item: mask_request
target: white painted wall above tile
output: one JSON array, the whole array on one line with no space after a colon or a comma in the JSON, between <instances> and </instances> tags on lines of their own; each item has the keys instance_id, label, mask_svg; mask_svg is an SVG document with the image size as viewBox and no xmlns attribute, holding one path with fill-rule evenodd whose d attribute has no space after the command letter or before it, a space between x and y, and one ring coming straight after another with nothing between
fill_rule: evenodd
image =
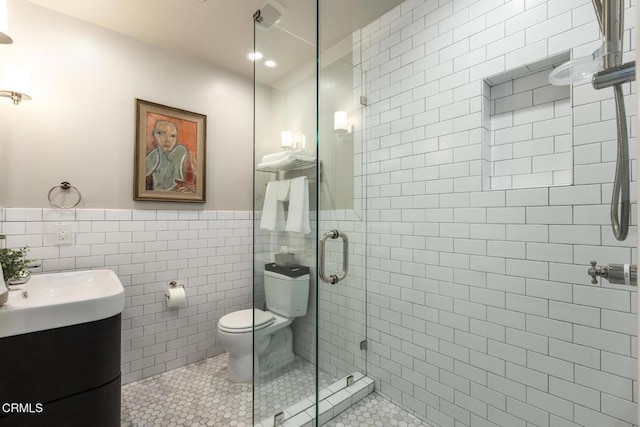
<instances>
[{"instance_id":1,"label":"white painted wall above tile","mask_svg":"<svg viewBox=\"0 0 640 427\"><path fill-rule=\"evenodd\" d=\"M17 42L0 52L0 62L17 62L31 70L31 101L15 106L5 100L0 105L0 125L4 134L0 155L0 169L4 175L0 182L0 205L15 208L31 207L48 208L47 191L65 179L76 186L84 196L79 208L134 208L132 189L135 137L135 99L138 98L206 115L207 201L203 208L210 210L250 209L252 200L252 128L248 125L252 112L252 84L250 80L138 41L132 38L25 1L13 1L11 5L12 35ZM158 208L158 204L145 202L147 207ZM195 209L194 204L181 209Z\"/></svg>"}]
</instances>

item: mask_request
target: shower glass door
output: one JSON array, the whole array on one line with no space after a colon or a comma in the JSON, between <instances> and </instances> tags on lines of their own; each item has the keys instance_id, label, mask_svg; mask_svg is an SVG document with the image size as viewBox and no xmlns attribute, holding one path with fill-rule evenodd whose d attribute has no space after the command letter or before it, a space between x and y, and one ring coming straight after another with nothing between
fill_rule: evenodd
<instances>
[{"instance_id":1,"label":"shower glass door","mask_svg":"<svg viewBox=\"0 0 640 427\"><path fill-rule=\"evenodd\" d=\"M358 372L366 373L366 245L362 145L364 140L363 111L365 100L362 90L363 76L361 70L352 66L352 45L350 36L348 40L320 51L318 77L318 149L321 168L321 178L318 184L318 227L320 236L332 230L337 230L340 237L327 239L325 247L325 277L346 272L344 279L335 284L318 281L318 353L319 381L322 387L323 374L332 382ZM320 21L321 40L323 27ZM348 247L344 243L345 237L348 241Z\"/></svg>"},{"instance_id":2,"label":"shower glass door","mask_svg":"<svg viewBox=\"0 0 640 427\"><path fill-rule=\"evenodd\" d=\"M254 19L254 53L260 53L254 65L254 308L269 311L270 307L264 288L265 265L275 263L291 263L309 268L310 274L307 313L293 319L290 327L292 340L265 336L258 330L254 330L254 424L278 425L276 419L303 423L316 419L317 425L324 424L334 412L327 410L329 386L334 393L346 386L346 377L353 374L356 381L366 372L366 268L363 178L363 113L362 72L352 66L353 44L351 35L341 40L327 40L327 47L317 41L317 2L292 2L284 9L281 2L266 2ZM290 232L289 222L294 215L292 190L277 205L276 211L266 201L268 189L281 188L299 177L305 177L309 215L308 229ZM332 230L337 230L349 240L348 257L344 256L343 238L328 240L325 247L325 271L329 275L347 271L346 277L335 285L318 280L318 237ZM280 365L280 356L292 351L292 359Z\"/></svg>"},{"instance_id":3,"label":"shower glass door","mask_svg":"<svg viewBox=\"0 0 640 427\"><path fill-rule=\"evenodd\" d=\"M286 10L278 3L266 2L254 20L254 51L259 58L254 63L254 308L271 311L274 301L267 301L264 286L265 265L274 263L293 264L310 268L310 275L306 314L292 319L287 331L266 335L254 330L254 397L253 402L254 424L274 425L274 417L284 417L285 421L295 416L312 419L316 397L317 333L316 261L317 257L317 201L318 161L316 137L317 108L316 99L316 75L315 14L307 14L297 8L304 6L295 2ZM300 177L306 177L306 194L301 194L309 210L309 220L302 212L302 222L309 226L297 231L290 231L291 208L293 195L287 187L272 209L265 205L268 186L285 185ZM264 220L271 214L272 222Z\"/></svg>"}]
</instances>

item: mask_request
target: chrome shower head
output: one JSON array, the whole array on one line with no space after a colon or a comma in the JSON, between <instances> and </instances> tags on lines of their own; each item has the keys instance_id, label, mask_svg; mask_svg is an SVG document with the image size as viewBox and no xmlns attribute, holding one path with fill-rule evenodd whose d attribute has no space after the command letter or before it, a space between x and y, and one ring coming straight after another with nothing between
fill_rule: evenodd
<instances>
[{"instance_id":1,"label":"chrome shower head","mask_svg":"<svg viewBox=\"0 0 640 427\"><path fill-rule=\"evenodd\" d=\"M282 16L281 12L273 5L267 2L260 10L260 18L257 22L258 28L267 29L274 25L278 24Z\"/></svg>"}]
</instances>

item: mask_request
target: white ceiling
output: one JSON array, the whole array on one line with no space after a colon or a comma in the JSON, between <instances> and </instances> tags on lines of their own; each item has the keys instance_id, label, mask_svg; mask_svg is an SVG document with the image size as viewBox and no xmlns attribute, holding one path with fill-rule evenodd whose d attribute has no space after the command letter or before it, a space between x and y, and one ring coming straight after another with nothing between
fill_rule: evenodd
<instances>
[{"instance_id":1,"label":"white ceiling","mask_svg":"<svg viewBox=\"0 0 640 427\"><path fill-rule=\"evenodd\" d=\"M253 77L253 64L245 56L253 50L254 40L253 13L268 3L280 11L281 18L276 27L256 32L256 45L270 55L280 65L273 69L262 68L256 74L263 83L272 84L308 60L315 50L308 42L316 39L315 32L316 0L310 0L240 0L28 0L33 3L115 31L154 45L204 61L213 65L247 77ZM322 49L327 49L350 35L352 31L367 24L403 0L320 0L320 45Z\"/></svg>"}]
</instances>

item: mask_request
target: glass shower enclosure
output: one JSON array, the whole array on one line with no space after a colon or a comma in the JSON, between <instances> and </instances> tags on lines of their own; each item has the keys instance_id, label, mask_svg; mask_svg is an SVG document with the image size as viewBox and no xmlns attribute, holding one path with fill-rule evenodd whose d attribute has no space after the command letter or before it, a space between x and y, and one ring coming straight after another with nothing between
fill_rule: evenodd
<instances>
[{"instance_id":1,"label":"glass shower enclosure","mask_svg":"<svg viewBox=\"0 0 640 427\"><path fill-rule=\"evenodd\" d=\"M349 383L362 379L366 373L366 290L365 216L362 148L364 143L363 108L367 101L362 92L363 72L353 65L353 38L350 32L338 41L334 33L319 38L318 18L330 10L319 10L317 2L293 3L285 10L279 2L268 2L254 15L254 95L254 308L281 315L265 291L264 280L271 272L300 266L309 268L307 313L292 318L288 332L272 333L266 339L259 330L254 330L254 424L272 425L281 419L322 424L332 417L333 411L329 400ZM275 190L281 193L273 202Z\"/></svg>"},{"instance_id":2,"label":"glass shower enclosure","mask_svg":"<svg viewBox=\"0 0 640 427\"><path fill-rule=\"evenodd\" d=\"M637 290L630 286L637 262L637 219L632 215L626 241L611 233L610 203L616 187L617 164L630 162L623 150L618 156L615 142L627 121L629 142L636 138L637 111L617 109L612 90L596 90L591 78L553 87L548 80L553 69L581 57L593 61L603 44L597 2L503 1L269 0L255 18L255 50L264 55L255 64L255 210L255 308L269 311L273 307L264 291L266 265L278 263L309 267L306 314L288 319L291 337L276 348L288 350L290 362L269 370L265 363L264 336L255 330L254 420L257 425L321 424L349 405L339 399L351 374L358 385L374 378L377 394L433 425L494 426L557 425L588 426L637 425ZM628 19L606 20L625 41L621 59L625 64L635 59L636 2L620 2ZM291 188L302 177L309 222L304 232L287 230L299 204ZM628 107L637 103L637 83L628 82L631 66L600 73L623 73L622 94ZM636 150L631 142L631 188L636 187ZM272 205L266 201L270 186L284 192ZM345 20L363 18L346 33L338 31ZM625 275L628 280L602 280L611 270ZM637 202L632 189L629 210L635 213ZM605 11L618 2L602 2ZM264 226L265 215L276 224Z\"/></svg>"}]
</instances>

